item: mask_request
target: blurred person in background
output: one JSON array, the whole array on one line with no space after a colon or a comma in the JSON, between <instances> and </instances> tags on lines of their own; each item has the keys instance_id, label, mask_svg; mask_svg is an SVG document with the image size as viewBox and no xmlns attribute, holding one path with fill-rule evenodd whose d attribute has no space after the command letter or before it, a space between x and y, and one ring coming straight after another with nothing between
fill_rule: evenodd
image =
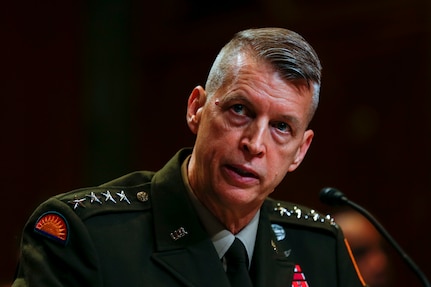
<instances>
[{"instance_id":1,"label":"blurred person in background","mask_svg":"<svg viewBox=\"0 0 431 287\"><path fill-rule=\"evenodd\" d=\"M372 287L386 287L393 286L393 272L388 251L388 246L384 239L377 230L365 217L355 210L344 208L333 213L333 216L336 222L341 228L350 245L352 251L360 271L365 281Z\"/></svg>"}]
</instances>

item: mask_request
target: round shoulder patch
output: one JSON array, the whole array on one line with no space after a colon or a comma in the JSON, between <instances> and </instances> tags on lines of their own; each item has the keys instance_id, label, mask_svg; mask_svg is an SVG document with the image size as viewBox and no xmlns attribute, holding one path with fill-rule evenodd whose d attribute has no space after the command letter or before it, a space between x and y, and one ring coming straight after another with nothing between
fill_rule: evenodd
<instances>
[{"instance_id":1,"label":"round shoulder patch","mask_svg":"<svg viewBox=\"0 0 431 287\"><path fill-rule=\"evenodd\" d=\"M65 218L60 214L56 212L47 212L42 215L37 221L35 225L34 230L38 233L65 245L67 242L69 234L68 228L68 224Z\"/></svg>"}]
</instances>

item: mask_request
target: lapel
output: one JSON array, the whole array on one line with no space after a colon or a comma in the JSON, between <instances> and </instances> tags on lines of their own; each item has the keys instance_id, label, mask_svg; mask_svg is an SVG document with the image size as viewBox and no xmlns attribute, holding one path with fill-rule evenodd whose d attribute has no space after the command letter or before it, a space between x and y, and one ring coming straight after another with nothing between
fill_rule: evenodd
<instances>
[{"instance_id":1,"label":"lapel","mask_svg":"<svg viewBox=\"0 0 431 287\"><path fill-rule=\"evenodd\" d=\"M265 201L261 209L261 213L259 223L256 241L250 274L256 287L264 286L279 287L288 287L292 286L294 263L284 256L282 251L278 245L271 227L271 223L268 216L269 212L271 212L270 205Z\"/></svg>"},{"instance_id":2,"label":"lapel","mask_svg":"<svg viewBox=\"0 0 431 287\"><path fill-rule=\"evenodd\" d=\"M151 257L166 269L171 275L175 277L187 286L212 286L217 287L229 286L224 270L213 245L208 235L202 226L187 195L187 191L184 185L181 174L181 165L190 152L189 150L182 150L172 159L158 172L153 176L151 187L151 198L153 209L156 246L156 250Z\"/></svg>"}]
</instances>

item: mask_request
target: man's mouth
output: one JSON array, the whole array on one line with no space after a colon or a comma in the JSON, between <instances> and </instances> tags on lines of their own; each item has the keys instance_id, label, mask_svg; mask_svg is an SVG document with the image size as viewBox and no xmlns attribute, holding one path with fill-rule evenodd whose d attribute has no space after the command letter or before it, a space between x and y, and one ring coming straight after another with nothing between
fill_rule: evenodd
<instances>
[{"instance_id":1,"label":"man's mouth","mask_svg":"<svg viewBox=\"0 0 431 287\"><path fill-rule=\"evenodd\" d=\"M228 166L228 168L236 173L241 176L244 177L258 178L257 174L253 172L246 169L245 169L238 167L232 166Z\"/></svg>"}]
</instances>

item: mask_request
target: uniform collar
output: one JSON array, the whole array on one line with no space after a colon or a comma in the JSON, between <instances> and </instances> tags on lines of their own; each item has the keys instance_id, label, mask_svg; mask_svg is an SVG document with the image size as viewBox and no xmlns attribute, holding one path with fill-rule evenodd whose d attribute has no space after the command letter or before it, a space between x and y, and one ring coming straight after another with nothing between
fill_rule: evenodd
<instances>
[{"instance_id":1,"label":"uniform collar","mask_svg":"<svg viewBox=\"0 0 431 287\"><path fill-rule=\"evenodd\" d=\"M212 241L220 259L222 258L233 242L236 237L240 239L245 246L248 256L250 264L251 264L255 243L259 220L260 211L259 209L253 218L236 236L226 229L224 227L220 222L198 199L195 195L189 183L187 172L188 163L191 156L189 155L187 159L183 163L181 167L181 172L183 180L189 196L201 222L208 233Z\"/></svg>"}]
</instances>

